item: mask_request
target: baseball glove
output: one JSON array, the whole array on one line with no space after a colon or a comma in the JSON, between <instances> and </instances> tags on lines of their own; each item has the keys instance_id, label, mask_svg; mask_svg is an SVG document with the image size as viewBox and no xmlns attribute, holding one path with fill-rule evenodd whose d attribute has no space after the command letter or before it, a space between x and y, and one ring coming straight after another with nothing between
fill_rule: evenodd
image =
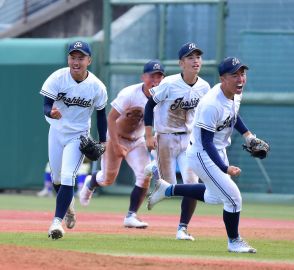
<instances>
[{"instance_id":1,"label":"baseball glove","mask_svg":"<svg viewBox=\"0 0 294 270\"><path fill-rule=\"evenodd\" d=\"M82 135L81 134L80 139L81 140L79 148L82 153L89 159L93 161L94 161L98 160L101 155L105 152L105 145L102 144L96 141L92 138L90 137L86 137Z\"/></svg>"},{"instance_id":2,"label":"baseball glove","mask_svg":"<svg viewBox=\"0 0 294 270\"><path fill-rule=\"evenodd\" d=\"M267 157L269 150L270 152L270 147L268 143L260 139L256 138L252 138L247 144L243 144L243 149L249 152L253 157L263 159Z\"/></svg>"}]
</instances>

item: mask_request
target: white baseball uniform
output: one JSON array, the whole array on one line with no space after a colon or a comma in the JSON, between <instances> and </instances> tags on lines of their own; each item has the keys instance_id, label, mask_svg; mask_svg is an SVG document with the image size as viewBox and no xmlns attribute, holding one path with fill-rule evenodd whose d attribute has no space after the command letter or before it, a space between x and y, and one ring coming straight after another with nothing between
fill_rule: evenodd
<instances>
[{"instance_id":1,"label":"white baseball uniform","mask_svg":"<svg viewBox=\"0 0 294 270\"><path fill-rule=\"evenodd\" d=\"M94 109L99 110L103 109L106 105L107 101L107 94L105 85L92 73L88 71L88 76L84 81L77 83L72 77L70 73L70 68L66 67L58 70L51 74L44 83L40 92L41 94L54 100L53 106L58 108L62 116L59 120L45 116L50 126L49 134L48 138L49 142L49 160L52 173L52 180L54 184L60 184L74 187L76 175L83 161L84 157L79 149L80 140L79 138L81 134L88 134L91 124L91 116Z\"/></svg>"},{"instance_id":2,"label":"white baseball uniform","mask_svg":"<svg viewBox=\"0 0 294 270\"><path fill-rule=\"evenodd\" d=\"M143 83L133 85L129 86L121 90L116 98L112 101L111 105L116 111L120 113L120 116L117 120L117 131L119 139L119 143L125 146L128 150L125 159L134 172L136 179L136 186L144 188L148 188L149 186L150 177L144 177L144 169L150 162L150 156L147 150L144 135L145 131L143 118L145 106L148 100L148 99L143 92ZM112 184L115 180L119 170L122 159L116 156L112 148L111 138L109 139L106 151L102 157L101 164L102 170L97 173L96 180L100 186L107 186Z\"/></svg>"},{"instance_id":3,"label":"white baseball uniform","mask_svg":"<svg viewBox=\"0 0 294 270\"><path fill-rule=\"evenodd\" d=\"M154 126L157 136L157 162L161 178L173 184L177 183L175 171L177 162L181 172L184 183L194 183L198 182L198 178L187 165L186 158L186 149L188 145L191 131L191 126L196 108L201 98L209 91L210 87L206 81L199 77L193 86L188 85L183 79L180 73L169 76L163 79L159 86L150 89L153 99L157 104L154 110Z\"/></svg>"},{"instance_id":4,"label":"white baseball uniform","mask_svg":"<svg viewBox=\"0 0 294 270\"><path fill-rule=\"evenodd\" d=\"M192 145L189 145L187 149L187 156L189 165L205 184L206 188L204 199L206 203L215 204L224 202L224 210L232 213L241 211L242 201L240 191L229 175L225 173L212 161L203 147L201 139L201 128L213 132L214 132L213 142L221 158L226 165L230 165L229 164L226 152L226 147L230 145L231 141L231 136L236 122L241 100L241 95L235 95L233 100L228 99L223 93L220 87L220 84L216 84L209 92L199 103L195 115L193 123L193 128L191 138Z\"/></svg>"}]
</instances>

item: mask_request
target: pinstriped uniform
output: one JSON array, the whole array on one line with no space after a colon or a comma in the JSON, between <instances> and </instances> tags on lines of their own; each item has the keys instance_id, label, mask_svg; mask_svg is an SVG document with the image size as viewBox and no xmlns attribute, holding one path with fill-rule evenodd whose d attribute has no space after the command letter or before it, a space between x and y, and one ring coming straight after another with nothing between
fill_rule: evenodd
<instances>
[{"instance_id":1,"label":"pinstriped uniform","mask_svg":"<svg viewBox=\"0 0 294 270\"><path fill-rule=\"evenodd\" d=\"M69 67L58 70L51 74L44 83L40 92L44 96L46 96L54 100L53 107L57 107L62 114L62 118L58 119L53 119L46 116L46 120L50 125L48 140L49 144L49 159L52 175L52 180L54 184L60 184L74 187L76 175L84 158L79 149L80 142L79 138L81 134L88 135L91 124L91 116L94 110L101 110L106 106L107 98L106 86L92 73L88 71L88 76L84 81L77 83L71 76Z\"/></svg>"},{"instance_id":2,"label":"pinstriped uniform","mask_svg":"<svg viewBox=\"0 0 294 270\"><path fill-rule=\"evenodd\" d=\"M188 163L192 167L194 171L201 179L205 183L206 189L204 196L205 202L208 203L215 204L224 203L224 209L229 212L237 212L241 211L242 201L240 191L229 175L221 171L221 169L214 163L203 149L201 138L201 128L213 132L214 132L213 142L221 158L227 166L229 164L225 148L231 144L231 137L237 117L240 106L241 99L241 95L235 95L233 100L227 99L220 88L220 84L216 84L209 92L199 103L195 115L193 123L193 128L191 138L192 145L189 146L187 150Z\"/></svg>"}]
</instances>

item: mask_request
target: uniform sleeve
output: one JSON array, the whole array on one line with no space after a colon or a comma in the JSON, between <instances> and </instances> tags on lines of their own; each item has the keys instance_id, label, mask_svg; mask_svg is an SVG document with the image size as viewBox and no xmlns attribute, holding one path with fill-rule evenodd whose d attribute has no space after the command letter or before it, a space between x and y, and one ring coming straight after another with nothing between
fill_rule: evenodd
<instances>
[{"instance_id":1,"label":"uniform sleeve","mask_svg":"<svg viewBox=\"0 0 294 270\"><path fill-rule=\"evenodd\" d=\"M105 85L101 84L100 86L99 84L99 90L97 92L97 96L95 100L95 109L97 110L101 110L106 107L108 98L107 91Z\"/></svg>"},{"instance_id":2,"label":"uniform sleeve","mask_svg":"<svg viewBox=\"0 0 294 270\"><path fill-rule=\"evenodd\" d=\"M153 100L157 103L158 103L168 98L169 94L169 83L165 82L167 83L164 83L152 88L149 90L152 96Z\"/></svg>"},{"instance_id":3,"label":"uniform sleeve","mask_svg":"<svg viewBox=\"0 0 294 270\"><path fill-rule=\"evenodd\" d=\"M210 85L208 85L210 84L206 82L206 86L207 90L206 93L210 91L211 89Z\"/></svg>"},{"instance_id":4,"label":"uniform sleeve","mask_svg":"<svg viewBox=\"0 0 294 270\"><path fill-rule=\"evenodd\" d=\"M197 112L196 110L197 119L195 123L196 126L209 131L214 132L216 131L217 119L218 112L215 106L207 105L203 105Z\"/></svg>"},{"instance_id":5,"label":"uniform sleeve","mask_svg":"<svg viewBox=\"0 0 294 270\"><path fill-rule=\"evenodd\" d=\"M54 72L48 77L44 83L40 92L41 95L46 96L51 99L56 100L58 95L59 90L59 86L58 79L56 72Z\"/></svg>"},{"instance_id":6,"label":"uniform sleeve","mask_svg":"<svg viewBox=\"0 0 294 270\"><path fill-rule=\"evenodd\" d=\"M115 110L121 114L125 111L125 109L129 107L130 99L130 95L127 94L126 91L122 90L123 91L120 91L116 98L111 102L111 105Z\"/></svg>"}]
</instances>

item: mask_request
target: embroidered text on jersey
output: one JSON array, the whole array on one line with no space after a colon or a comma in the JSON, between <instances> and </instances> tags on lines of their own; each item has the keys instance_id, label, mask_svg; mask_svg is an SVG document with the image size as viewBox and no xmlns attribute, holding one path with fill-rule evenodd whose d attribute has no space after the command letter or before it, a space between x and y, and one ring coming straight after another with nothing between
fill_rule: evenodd
<instances>
[{"instance_id":1,"label":"embroidered text on jersey","mask_svg":"<svg viewBox=\"0 0 294 270\"><path fill-rule=\"evenodd\" d=\"M194 108L197 107L198 104L200 100L199 98L192 98L191 101L183 101L184 97L180 97L179 99L178 97L170 107L171 110L177 110L175 109L180 108L185 110L189 110Z\"/></svg>"},{"instance_id":2,"label":"embroidered text on jersey","mask_svg":"<svg viewBox=\"0 0 294 270\"><path fill-rule=\"evenodd\" d=\"M231 116L228 116L223 123L223 124L217 127L216 130L219 131L223 130L224 128L231 127L232 125L232 123L234 119L234 117L232 118L229 117Z\"/></svg>"},{"instance_id":3,"label":"embroidered text on jersey","mask_svg":"<svg viewBox=\"0 0 294 270\"><path fill-rule=\"evenodd\" d=\"M66 97L66 93L58 93L57 100L62 100L66 106L70 107L71 106L87 107L91 107L91 103L92 99L86 100L84 99L86 98L74 97L72 98Z\"/></svg>"}]
</instances>

